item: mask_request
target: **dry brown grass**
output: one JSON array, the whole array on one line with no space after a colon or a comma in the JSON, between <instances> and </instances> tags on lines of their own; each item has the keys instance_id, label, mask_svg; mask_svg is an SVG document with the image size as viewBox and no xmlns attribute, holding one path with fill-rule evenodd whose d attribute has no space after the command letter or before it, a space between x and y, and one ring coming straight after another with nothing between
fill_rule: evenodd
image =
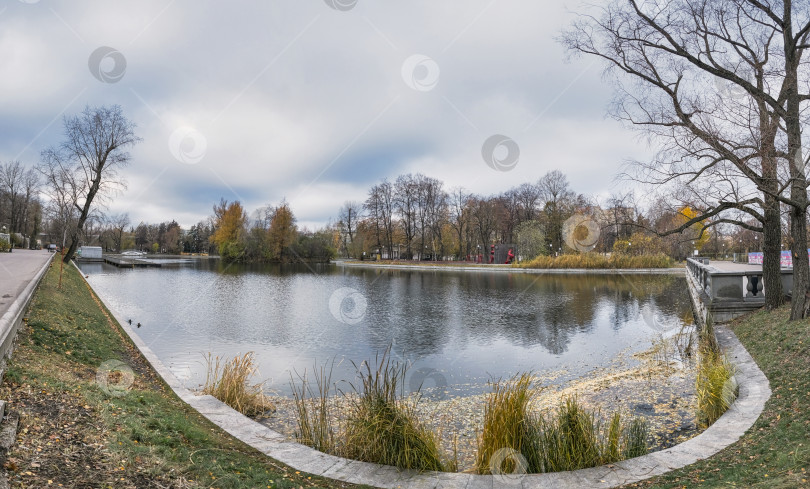
<instances>
[{"instance_id":1,"label":"dry brown grass","mask_svg":"<svg viewBox=\"0 0 810 489\"><path fill-rule=\"evenodd\" d=\"M609 257L598 253L577 253L575 254L566 254L555 257L542 255L522 264L521 267L526 268L549 269L636 269L669 268L674 265L673 260L664 254L644 255L630 255L618 253L612 253Z\"/></svg>"},{"instance_id":2,"label":"dry brown grass","mask_svg":"<svg viewBox=\"0 0 810 489\"><path fill-rule=\"evenodd\" d=\"M203 390L203 394L211 395L243 414L250 416L254 416L262 414L269 410L273 410L273 406L262 390L265 383L249 384L249 380L256 372L255 360L253 351L242 355L238 354L231 359L227 360L218 356L214 357L209 353L206 359L207 363L207 371L206 380Z\"/></svg>"}]
</instances>

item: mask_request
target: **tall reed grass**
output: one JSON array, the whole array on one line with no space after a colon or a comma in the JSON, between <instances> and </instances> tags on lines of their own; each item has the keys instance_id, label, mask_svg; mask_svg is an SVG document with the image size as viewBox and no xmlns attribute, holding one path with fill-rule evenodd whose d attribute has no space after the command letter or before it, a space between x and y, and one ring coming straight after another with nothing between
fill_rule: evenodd
<instances>
[{"instance_id":1,"label":"tall reed grass","mask_svg":"<svg viewBox=\"0 0 810 489\"><path fill-rule=\"evenodd\" d=\"M564 254L556 257L542 255L522 264L521 267L525 268L548 269L630 269L669 268L674 266L674 261L666 255L661 253L650 255L629 255L614 252L609 256L596 253Z\"/></svg>"},{"instance_id":2,"label":"tall reed grass","mask_svg":"<svg viewBox=\"0 0 810 489\"><path fill-rule=\"evenodd\" d=\"M497 381L492 384L492 391L488 397L484 415L483 430L479 440L476 461L477 473L487 474L492 472L491 462L494 455L501 449L510 448L521 454L528 459L533 454L531 450L532 443L530 439L535 433L532 426L534 421L529 415L528 406L537 391L529 373L523 373L505 381ZM499 473L513 473L517 463L513 458L506 458L503 462L503 466L495 468ZM529 461L528 471L534 469Z\"/></svg>"},{"instance_id":3,"label":"tall reed grass","mask_svg":"<svg viewBox=\"0 0 810 489\"><path fill-rule=\"evenodd\" d=\"M699 358L696 379L697 415L698 428L706 428L711 425L724 414L733 403L737 396L737 386L734 376L734 368L722 353L716 339L712 320L709 316L699 334L698 346Z\"/></svg>"},{"instance_id":4,"label":"tall reed grass","mask_svg":"<svg viewBox=\"0 0 810 489\"><path fill-rule=\"evenodd\" d=\"M295 383L291 373L290 384L292 389L296 411L297 430L296 437L299 442L325 453L336 453L336 429L334 425L334 416L330 409L329 399L332 388L331 377L333 365L327 370L325 366L318 368L317 364L312 371L315 378L315 391L313 391L305 370L303 375L299 376L300 386Z\"/></svg>"},{"instance_id":5,"label":"tall reed grass","mask_svg":"<svg viewBox=\"0 0 810 489\"><path fill-rule=\"evenodd\" d=\"M243 355L238 354L229 360L218 356L214 357L209 353L206 358L207 366L207 372L205 384L203 388L203 394L211 395L243 414L250 416L260 415L275 408L263 392L263 382L258 384L249 384L249 380L256 372L254 353L249 352Z\"/></svg>"},{"instance_id":6,"label":"tall reed grass","mask_svg":"<svg viewBox=\"0 0 810 489\"><path fill-rule=\"evenodd\" d=\"M359 379L349 393L341 392L349 404L345 420L337 424L330 409L331 369L315 369L315 388L311 386L306 374L299 376L299 386L291 376L298 425L297 436L299 441L322 451L358 460L420 471L458 471L457 439L454 440L454 452L448 460L440 453L438 438L417 416L419 393L407 397L403 388L407 367L391 360L389 347L374 363L366 362L356 367ZM648 427L645 421L636 418L627 424L617 412L604 423L600 412L586 410L575 397L563 400L557 409L545 417L531 411L530 404L541 388L534 383L531 373L521 373L507 380L494 381L485 407L483 429L479 437L475 468L476 473L537 473L573 470L601 465L644 454L647 450Z\"/></svg>"},{"instance_id":7,"label":"tall reed grass","mask_svg":"<svg viewBox=\"0 0 810 489\"><path fill-rule=\"evenodd\" d=\"M353 387L352 402L345 426L344 455L357 460L395 466L401 469L410 469L422 471L443 471L444 467L436 436L418 419L415 404L418 400L418 393L415 399L406 400L403 388L407 367L390 360L390 348L377 359L373 368L368 361L356 367L360 378L359 385Z\"/></svg>"},{"instance_id":8,"label":"tall reed grass","mask_svg":"<svg viewBox=\"0 0 810 489\"><path fill-rule=\"evenodd\" d=\"M645 420L636 419L625 425L619 413L612 414L608 423L603 423L599 412L584 409L575 397L566 398L554 413L546 417L529 412L529 404L538 390L533 384L529 374L524 373L505 381L495 381L485 409L483 432L480 436L475 470L480 474L499 473L512 473L516 470L537 473L575 470L614 462L646 453L648 430ZM492 457L503 449L510 449L521 455L522 461L511 456L497 461L501 463L501 467L492 467ZM516 466L525 461L525 466Z\"/></svg>"}]
</instances>

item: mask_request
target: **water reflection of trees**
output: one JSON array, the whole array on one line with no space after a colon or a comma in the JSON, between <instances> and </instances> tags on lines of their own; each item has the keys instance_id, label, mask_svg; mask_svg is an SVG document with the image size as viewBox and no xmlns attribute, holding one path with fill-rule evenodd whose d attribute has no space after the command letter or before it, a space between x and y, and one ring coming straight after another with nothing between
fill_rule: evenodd
<instances>
[{"instance_id":1,"label":"water reflection of trees","mask_svg":"<svg viewBox=\"0 0 810 489\"><path fill-rule=\"evenodd\" d=\"M553 355L564 354L575 336L592 332L598 324L600 313L609 318L611 328L617 331L639 318L640 308L646 304L663 313L683 316L683 310L690 308L682 277L643 275L572 275L489 273L461 273L386 270L384 279L369 277L374 283L374 301L378 303L368 320L368 342L374 349L382 350L393 342L406 354L418 357L439 354L449 348L463 350L465 345L506 339L514 345L529 348L539 345Z\"/></svg>"}]
</instances>

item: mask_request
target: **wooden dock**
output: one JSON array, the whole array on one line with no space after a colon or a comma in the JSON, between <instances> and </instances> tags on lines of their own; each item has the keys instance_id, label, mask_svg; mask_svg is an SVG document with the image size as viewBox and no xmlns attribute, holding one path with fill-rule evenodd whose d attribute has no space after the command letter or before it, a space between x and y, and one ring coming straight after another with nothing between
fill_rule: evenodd
<instances>
[{"instance_id":1,"label":"wooden dock","mask_svg":"<svg viewBox=\"0 0 810 489\"><path fill-rule=\"evenodd\" d=\"M154 267L158 268L162 266L161 264L141 259L136 257L114 256L104 256L104 262L120 268L141 268Z\"/></svg>"}]
</instances>

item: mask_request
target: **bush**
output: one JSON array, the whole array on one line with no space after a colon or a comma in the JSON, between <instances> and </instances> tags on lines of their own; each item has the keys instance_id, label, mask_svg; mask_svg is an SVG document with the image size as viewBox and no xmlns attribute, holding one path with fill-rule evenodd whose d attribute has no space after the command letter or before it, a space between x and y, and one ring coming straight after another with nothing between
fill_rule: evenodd
<instances>
[{"instance_id":1,"label":"bush","mask_svg":"<svg viewBox=\"0 0 810 489\"><path fill-rule=\"evenodd\" d=\"M274 408L263 392L263 383L248 386L248 381L256 371L253 352L248 352L244 356L236 355L232 360L223 360L218 356L213 359L210 353L207 358L207 373L206 380L203 390L203 394L211 395L243 414L250 416L262 414Z\"/></svg>"},{"instance_id":2,"label":"bush","mask_svg":"<svg viewBox=\"0 0 810 489\"><path fill-rule=\"evenodd\" d=\"M10 249L11 245L9 241L4 238L0 238L0 252L8 252Z\"/></svg>"}]
</instances>

